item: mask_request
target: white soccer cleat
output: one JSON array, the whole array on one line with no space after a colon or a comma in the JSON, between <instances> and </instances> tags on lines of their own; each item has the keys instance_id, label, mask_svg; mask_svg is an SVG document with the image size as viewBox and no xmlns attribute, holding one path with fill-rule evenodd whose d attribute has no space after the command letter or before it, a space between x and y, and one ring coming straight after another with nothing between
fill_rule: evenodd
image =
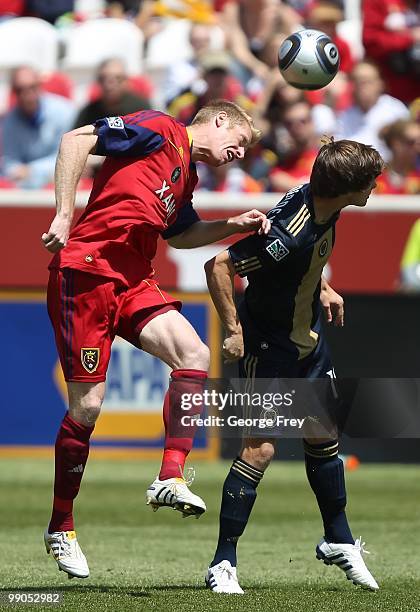
<instances>
[{"instance_id":1,"label":"white soccer cleat","mask_svg":"<svg viewBox=\"0 0 420 612\"><path fill-rule=\"evenodd\" d=\"M216 593L233 594L245 594L239 584L236 571L236 567L232 566L228 560L224 560L212 567L209 567L205 578L206 586L214 592Z\"/></svg>"},{"instance_id":2,"label":"white soccer cleat","mask_svg":"<svg viewBox=\"0 0 420 612\"><path fill-rule=\"evenodd\" d=\"M146 494L146 503L151 506L155 512L161 507L167 506L182 512L184 518L190 516L194 516L198 519L206 510L206 506L204 502L201 498L190 491L186 482L183 478L171 478L162 481L157 478L148 488Z\"/></svg>"},{"instance_id":3,"label":"white soccer cleat","mask_svg":"<svg viewBox=\"0 0 420 612\"><path fill-rule=\"evenodd\" d=\"M78 543L75 531L63 531L50 533L46 530L44 534L44 541L47 553L51 553L57 563L60 570L67 573L70 580L75 577L80 578L85 578L89 577L89 568L85 557Z\"/></svg>"},{"instance_id":4,"label":"white soccer cleat","mask_svg":"<svg viewBox=\"0 0 420 612\"><path fill-rule=\"evenodd\" d=\"M374 578L366 566L362 556L363 553L370 554L364 547L365 543L361 541L361 538L356 539L355 544L345 544L329 543L323 538L316 548L316 557L328 565L335 565L344 571L348 580L351 580L355 585L359 585L363 588L375 591L379 589L379 586Z\"/></svg>"}]
</instances>

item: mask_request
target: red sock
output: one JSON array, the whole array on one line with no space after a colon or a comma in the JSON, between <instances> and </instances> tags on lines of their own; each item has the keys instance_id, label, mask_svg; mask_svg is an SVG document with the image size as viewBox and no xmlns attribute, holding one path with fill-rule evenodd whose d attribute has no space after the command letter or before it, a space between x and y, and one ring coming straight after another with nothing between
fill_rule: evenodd
<instances>
[{"instance_id":1,"label":"red sock","mask_svg":"<svg viewBox=\"0 0 420 612\"><path fill-rule=\"evenodd\" d=\"M81 481L89 453L89 440L94 427L88 427L75 421L66 413L58 433L55 446L55 473L53 509L50 523L48 529L49 533L57 531L68 531L74 529L73 514L72 515L73 502L79 491Z\"/></svg>"},{"instance_id":2,"label":"red sock","mask_svg":"<svg viewBox=\"0 0 420 612\"><path fill-rule=\"evenodd\" d=\"M163 411L165 430L165 443L161 469L159 475L160 480L176 477L182 477L186 459L192 447L196 425L182 425L181 417L185 415L201 414L202 405L194 406L187 412L181 408L181 395L185 393L192 394L201 394L207 378L207 371L192 369L180 369L172 371L168 390L165 396Z\"/></svg>"}]
</instances>

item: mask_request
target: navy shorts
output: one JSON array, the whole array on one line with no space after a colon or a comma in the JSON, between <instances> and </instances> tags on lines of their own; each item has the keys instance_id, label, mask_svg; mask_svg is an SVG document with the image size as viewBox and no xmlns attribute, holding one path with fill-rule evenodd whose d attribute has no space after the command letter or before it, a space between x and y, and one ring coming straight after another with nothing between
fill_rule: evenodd
<instances>
[{"instance_id":1,"label":"navy shorts","mask_svg":"<svg viewBox=\"0 0 420 612\"><path fill-rule=\"evenodd\" d=\"M264 342L245 343L245 353L239 364L239 377L245 379L244 390L252 394L260 395L268 392L285 394L294 393L293 403L287 407L266 411L257 404L244 410L246 417L252 419L252 424L243 431L244 437L299 437L324 438L324 434L328 437L337 437L340 428L342 409L335 384L335 374L327 344L321 333L317 346L309 355L299 361L293 354L286 352L279 347L271 346ZM305 419L305 423L312 422L314 428L301 430L280 426L271 430L267 427L262 428L259 418L281 415L290 419ZM303 431L310 432L304 436ZM295 379L307 379L300 381Z\"/></svg>"},{"instance_id":2,"label":"navy shorts","mask_svg":"<svg viewBox=\"0 0 420 612\"><path fill-rule=\"evenodd\" d=\"M264 342L249 342L245 341L245 351L244 356L239 363L239 374L241 378L305 378L309 379L335 377L334 370L327 343L321 333L317 346L308 356L300 360L294 355L285 351L279 347L272 346Z\"/></svg>"}]
</instances>

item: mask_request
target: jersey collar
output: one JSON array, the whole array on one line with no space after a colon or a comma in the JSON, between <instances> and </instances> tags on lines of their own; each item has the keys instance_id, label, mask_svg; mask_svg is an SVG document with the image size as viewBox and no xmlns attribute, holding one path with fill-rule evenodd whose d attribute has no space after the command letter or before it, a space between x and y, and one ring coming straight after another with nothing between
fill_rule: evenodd
<instances>
[{"instance_id":1,"label":"jersey collar","mask_svg":"<svg viewBox=\"0 0 420 612\"><path fill-rule=\"evenodd\" d=\"M313 196L311 188L309 183L303 186L304 196L304 200L307 207L310 213L312 222L319 227L328 227L335 224L338 219L340 215L340 212L337 212L330 217L325 223L317 223L315 220L315 214Z\"/></svg>"},{"instance_id":2,"label":"jersey collar","mask_svg":"<svg viewBox=\"0 0 420 612\"><path fill-rule=\"evenodd\" d=\"M187 126L186 128L188 139L190 150L190 151L192 150L192 146L193 142L192 135L190 130Z\"/></svg>"}]
</instances>

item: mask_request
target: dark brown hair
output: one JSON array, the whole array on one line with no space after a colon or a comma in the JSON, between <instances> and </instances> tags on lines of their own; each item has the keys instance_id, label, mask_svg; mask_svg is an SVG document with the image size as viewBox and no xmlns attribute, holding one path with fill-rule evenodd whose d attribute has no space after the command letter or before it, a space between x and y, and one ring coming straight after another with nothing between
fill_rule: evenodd
<instances>
[{"instance_id":1,"label":"dark brown hair","mask_svg":"<svg viewBox=\"0 0 420 612\"><path fill-rule=\"evenodd\" d=\"M320 197L334 198L349 193L361 191L368 188L372 182L382 171L384 167L384 162L378 151L371 146L349 140L340 140L336 141L332 138L326 136L323 140L324 144L319 151L313 166L310 181L313 194Z\"/></svg>"},{"instance_id":2,"label":"dark brown hair","mask_svg":"<svg viewBox=\"0 0 420 612\"><path fill-rule=\"evenodd\" d=\"M241 107L234 103L226 100L216 100L211 101L200 109L192 120L191 125L204 124L209 123L213 117L222 111L225 112L229 120L229 127L232 127L236 125L248 124L251 130L252 138L250 146L252 146L258 142L261 137L261 131L254 126L252 117L245 112Z\"/></svg>"}]
</instances>

